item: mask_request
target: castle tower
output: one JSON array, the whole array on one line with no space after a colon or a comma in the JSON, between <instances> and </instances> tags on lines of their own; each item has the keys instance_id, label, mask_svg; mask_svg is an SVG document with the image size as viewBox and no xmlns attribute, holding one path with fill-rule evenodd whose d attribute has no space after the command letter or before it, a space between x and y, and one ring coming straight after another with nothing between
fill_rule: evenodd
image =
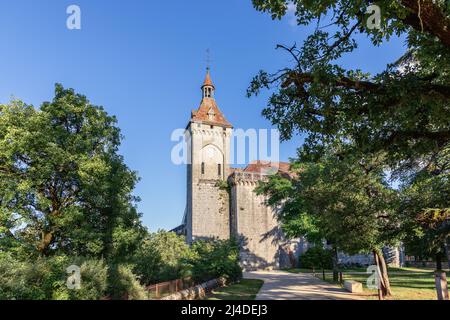
<instances>
[{"instance_id":1,"label":"castle tower","mask_svg":"<svg viewBox=\"0 0 450 320\"><path fill-rule=\"evenodd\" d=\"M208 68L205 80L201 88L202 92L202 100L198 109L193 111L187 129L189 159L187 169L187 206L185 218L186 234L189 243L196 240L213 238L226 239L230 237L230 227L229 196L227 190L224 190L222 182L227 180L230 173L230 146L232 130L231 124L227 121L217 105L215 99L215 87L211 79L210 73Z\"/></svg>"}]
</instances>

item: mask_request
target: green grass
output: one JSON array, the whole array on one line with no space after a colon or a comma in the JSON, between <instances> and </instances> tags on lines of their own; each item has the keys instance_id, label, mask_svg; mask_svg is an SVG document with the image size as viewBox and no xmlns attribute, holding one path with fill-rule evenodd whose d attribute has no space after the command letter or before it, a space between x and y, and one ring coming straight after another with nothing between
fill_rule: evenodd
<instances>
[{"instance_id":1,"label":"green grass","mask_svg":"<svg viewBox=\"0 0 450 320\"><path fill-rule=\"evenodd\" d=\"M295 268L293 269L285 269L284 271L290 272L293 273L313 273L314 271L311 269L299 268ZM346 269L341 271L345 271L360 272L364 272L367 270L363 268L354 268L352 269ZM316 274L322 274L322 270L320 269L316 269L315 272ZM326 269L325 272L327 273L331 273L334 272L330 269Z\"/></svg>"},{"instance_id":2,"label":"green grass","mask_svg":"<svg viewBox=\"0 0 450 320\"><path fill-rule=\"evenodd\" d=\"M432 272L435 270L431 268L417 268L409 267L399 268L395 268L389 267L389 272L418 272L427 273ZM313 273L312 269L299 268L295 268L293 269L286 269L285 271L293 273ZM366 272L367 268L361 267L362 268L356 268L342 269L339 271L346 272ZM316 269L315 272L317 274L322 274L322 270L320 269ZM331 273L334 272L330 269L326 269L325 272L327 273Z\"/></svg>"},{"instance_id":3,"label":"green grass","mask_svg":"<svg viewBox=\"0 0 450 320\"><path fill-rule=\"evenodd\" d=\"M262 286L264 282L262 280L250 279L244 279L239 282L231 285L215 289L208 295L207 300L254 300L257 294Z\"/></svg>"},{"instance_id":4,"label":"green grass","mask_svg":"<svg viewBox=\"0 0 450 320\"><path fill-rule=\"evenodd\" d=\"M392 300L436 300L437 298L435 287L434 273L429 271L421 271L417 272L404 274L398 273L390 273L390 279L393 295ZM376 290L369 290L366 286L367 276L363 275L351 275L353 274L345 275L344 273L344 280L355 280L363 283L364 289L367 294L376 296ZM450 276L450 273L446 274Z\"/></svg>"},{"instance_id":5,"label":"green grass","mask_svg":"<svg viewBox=\"0 0 450 320\"><path fill-rule=\"evenodd\" d=\"M434 273L432 269L412 268L389 268L389 277L393 293L392 300L436 300L437 298L434 279ZM368 299L377 299L377 291L368 289L366 285L368 275L364 274L352 274L352 272L358 272L365 271L365 269L355 269L353 270L343 270L343 280L354 280L362 283L364 288L364 292ZM325 277L325 281L340 285L338 283L333 282L331 270L327 270ZM316 277L323 280L323 276L321 271L316 271ZM296 273L303 272L302 269L292 269L287 271ZM447 277L450 277L450 272L447 272ZM306 272L311 273L311 270L305 270Z\"/></svg>"}]
</instances>

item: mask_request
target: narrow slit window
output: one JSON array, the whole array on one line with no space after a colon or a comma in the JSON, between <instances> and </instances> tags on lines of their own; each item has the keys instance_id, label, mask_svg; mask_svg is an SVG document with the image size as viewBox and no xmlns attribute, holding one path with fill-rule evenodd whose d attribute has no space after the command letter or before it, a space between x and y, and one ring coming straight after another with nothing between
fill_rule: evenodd
<instances>
[{"instance_id":1,"label":"narrow slit window","mask_svg":"<svg viewBox=\"0 0 450 320\"><path fill-rule=\"evenodd\" d=\"M203 161L201 164L201 174L205 174L205 164Z\"/></svg>"},{"instance_id":2,"label":"narrow slit window","mask_svg":"<svg viewBox=\"0 0 450 320\"><path fill-rule=\"evenodd\" d=\"M218 176L221 176L222 175L221 164L218 164Z\"/></svg>"}]
</instances>

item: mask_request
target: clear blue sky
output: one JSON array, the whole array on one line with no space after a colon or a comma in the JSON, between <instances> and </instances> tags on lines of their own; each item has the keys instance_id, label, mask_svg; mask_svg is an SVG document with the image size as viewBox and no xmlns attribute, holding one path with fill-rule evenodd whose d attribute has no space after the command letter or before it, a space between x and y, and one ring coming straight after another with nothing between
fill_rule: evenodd
<instances>
[{"instance_id":1,"label":"clear blue sky","mask_svg":"<svg viewBox=\"0 0 450 320\"><path fill-rule=\"evenodd\" d=\"M212 60L212 76L217 88L216 97L220 107L235 128L271 128L271 124L260 115L267 96L246 99L245 92L252 77L261 69L273 71L290 63L289 57L274 49L278 43L285 44L301 43L308 33L308 27L294 27L291 18L273 22L269 16L253 9L250 0L178 0L166 1L132 0L2 0L0 4L0 103L7 103L12 95L36 106L53 98L54 83L58 82L88 96L92 103L104 106L108 113L116 115L125 138L120 151L131 169L138 171L141 178L135 192L142 200L138 208L143 214L144 224L154 231L160 228L170 229L180 223L185 208L186 186L185 167L172 164L170 156L174 143L169 140L172 130L186 126L191 110L198 107L201 96L200 88L205 72L206 49L210 47ZM403 42L396 39L376 49L364 40L356 53L342 59L342 65L374 72L382 69L401 55L404 50ZM73 3L79 5L82 12L82 30L67 30L66 25L66 8ZM293 156L301 142L301 136L281 145L281 161Z\"/></svg>"}]
</instances>

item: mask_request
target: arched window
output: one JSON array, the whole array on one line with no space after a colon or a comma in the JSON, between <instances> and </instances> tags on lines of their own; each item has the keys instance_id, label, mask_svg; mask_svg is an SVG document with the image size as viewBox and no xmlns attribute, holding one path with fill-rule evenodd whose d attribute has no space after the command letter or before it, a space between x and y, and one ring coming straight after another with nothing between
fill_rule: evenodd
<instances>
[{"instance_id":1,"label":"arched window","mask_svg":"<svg viewBox=\"0 0 450 320\"><path fill-rule=\"evenodd\" d=\"M205 164L203 161L201 164L201 174L205 174Z\"/></svg>"}]
</instances>

